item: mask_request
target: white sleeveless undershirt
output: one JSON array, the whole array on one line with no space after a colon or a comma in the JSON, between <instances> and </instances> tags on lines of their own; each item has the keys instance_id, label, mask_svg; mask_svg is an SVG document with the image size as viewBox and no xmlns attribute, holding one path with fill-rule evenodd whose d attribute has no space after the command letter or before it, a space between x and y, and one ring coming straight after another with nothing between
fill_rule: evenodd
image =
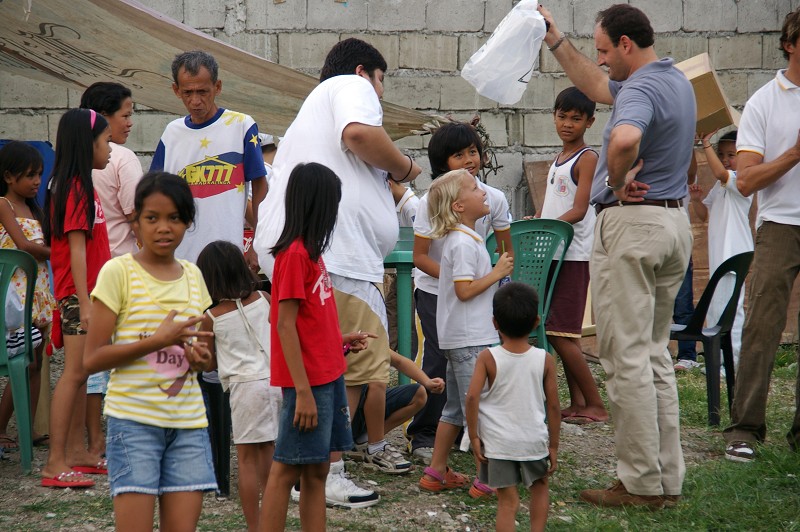
<instances>
[{"instance_id":1,"label":"white sleeveless undershirt","mask_svg":"<svg viewBox=\"0 0 800 532\"><path fill-rule=\"evenodd\" d=\"M479 421L478 432L484 447L484 455L488 458L521 461L541 460L549 455L549 435L545 417L546 412L543 379L546 351L532 346L527 352L520 354L512 353L500 346L489 348L496 364L497 372L492 387L482 391L479 406Z\"/></svg>"}]
</instances>

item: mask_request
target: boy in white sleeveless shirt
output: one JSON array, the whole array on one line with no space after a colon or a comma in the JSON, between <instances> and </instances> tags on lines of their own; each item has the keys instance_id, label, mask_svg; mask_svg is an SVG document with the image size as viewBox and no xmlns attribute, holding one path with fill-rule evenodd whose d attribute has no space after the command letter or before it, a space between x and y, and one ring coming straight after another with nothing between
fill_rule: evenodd
<instances>
[{"instance_id":1,"label":"boy in white sleeveless shirt","mask_svg":"<svg viewBox=\"0 0 800 532\"><path fill-rule=\"evenodd\" d=\"M594 122L595 103L575 87L569 87L560 92L555 101L553 117L557 133L563 144L563 148L549 169L545 196L541 210L536 216L545 219L558 219L573 225L574 235L567 251L554 287L548 315L545 324L547 339L554 353L561 358L570 395L570 405L562 410L561 417L566 423L583 424L608 421L608 415L594 379L585 360L581 346L582 326L589 284L589 266L596 215L594 209L589 206L590 193L598 155L584 140L584 135Z\"/></svg>"},{"instance_id":2,"label":"boy in white sleeveless shirt","mask_svg":"<svg viewBox=\"0 0 800 532\"><path fill-rule=\"evenodd\" d=\"M528 335L538 324L538 295L531 286L512 281L498 289L493 299L493 322L502 340L501 345L484 350L479 355L466 399L467 426L472 449L479 466L479 481L496 489L498 501L496 531L515 530L515 518L519 505L518 485L520 481L530 492L530 530L545 530L549 505L548 477L556 470L560 423L560 411L554 358L545 351L528 345Z\"/></svg>"}]
</instances>

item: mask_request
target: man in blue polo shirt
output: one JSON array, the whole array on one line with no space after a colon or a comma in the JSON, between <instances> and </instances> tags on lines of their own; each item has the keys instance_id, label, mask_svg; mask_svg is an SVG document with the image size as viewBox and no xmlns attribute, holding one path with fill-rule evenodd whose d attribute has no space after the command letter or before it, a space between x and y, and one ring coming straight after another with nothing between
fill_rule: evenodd
<instances>
[{"instance_id":1,"label":"man in blue polo shirt","mask_svg":"<svg viewBox=\"0 0 800 532\"><path fill-rule=\"evenodd\" d=\"M653 48L655 34L645 13L627 4L615 4L597 15L594 37L598 55L597 64L576 50L558 29L550 13L540 6L540 12L551 25L544 40L573 83L593 101L614 105L603 135L603 143L592 187L591 200L598 212L593 253L590 265L593 302L605 309L596 316L600 360L607 374L606 384L615 430L618 481L609 489L581 491L581 499L599 506L642 506L658 508L674 505L681 493L685 467L680 441L678 399L673 365L667 349L674 301L686 271L692 244L690 224L681 202L688 192L686 177L691 158L696 116L692 86L669 58L659 59Z\"/></svg>"}]
</instances>

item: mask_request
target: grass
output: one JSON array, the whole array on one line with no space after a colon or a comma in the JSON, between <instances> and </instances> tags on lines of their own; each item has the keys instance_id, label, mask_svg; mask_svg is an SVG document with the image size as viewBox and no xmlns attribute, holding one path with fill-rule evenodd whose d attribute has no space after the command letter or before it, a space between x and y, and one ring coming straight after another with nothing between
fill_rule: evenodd
<instances>
[{"instance_id":1,"label":"grass","mask_svg":"<svg viewBox=\"0 0 800 532\"><path fill-rule=\"evenodd\" d=\"M800 510L797 502L800 491L800 455L789 450L784 436L791 425L795 407L794 389L798 368L795 346L781 346L776 356L767 413L768 433L766 444L759 446L757 460L749 464L734 463L723 459L724 443L720 432L730 421L727 409L727 395L723 384L721 401L723 413L720 428L707 427L706 377L698 370L678 375L682 427L691 432L693 446L702 451L687 468L682 501L675 509L656 512L644 510L600 509L581 504L559 503L574 500L578 491L596 479L578 478L570 472L570 465L583 458L567 456L561 458L562 467L551 485L552 509L548 526L551 530L655 530L675 531L698 530L747 530L800 531ZM605 485L613 479L610 475L600 484Z\"/></svg>"},{"instance_id":2,"label":"grass","mask_svg":"<svg viewBox=\"0 0 800 532\"><path fill-rule=\"evenodd\" d=\"M548 526L550 530L650 531L739 530L800 531L800 455L790 452L785 439L795 408L794 386L798 369L796 349L792 346L782 346L776 357L767 412L768 434L766 443L758 448L758 459L750 464L732 463L723 458L724 443L720 431L729 421L724 384L722 390L723 415L720 427L708 427L705 376L698 370L681 374L678 378L684 448L687 458L687 472L682 500L677 508L655 512L637 509L599 509L580 502L577 495L581 489L607 486L614 480L612 431L610 425L585 429L586 444L582 447L562 445L558 470L551 481L551 508ZM380 474L350 462L347 469L363 485L370 483L383 497L380 505L360 510L327 510L328 529L361 532L380 530L400 532L450 530L493 531L496 501L473 501L464 489L436 495L418 492L419 471L399 476ZM93 494L44 491L26 485L37 483L36 476L0 483L0 530L25 530L36 531L61 530L112 530L113 516L111 500L100 490ZM219 501L207 495L198 531L237 531L246 529L237 500ZM469 473L475 469L470 454L452 452L450 464L454 469ZM11 506L5 496L21 488L27 489L30 495L21 506ZM518 530L528 530L527 494L522 492L523 508L517 516ZM292 505L287 524L287 530L300 530L296 504ZM575 436L564 435L562 441L576 440ZM595 365L594 369L602 382L602 371ZM561 389L562 398L566 400L566 389Z\"/></svg>"}]
</instances>

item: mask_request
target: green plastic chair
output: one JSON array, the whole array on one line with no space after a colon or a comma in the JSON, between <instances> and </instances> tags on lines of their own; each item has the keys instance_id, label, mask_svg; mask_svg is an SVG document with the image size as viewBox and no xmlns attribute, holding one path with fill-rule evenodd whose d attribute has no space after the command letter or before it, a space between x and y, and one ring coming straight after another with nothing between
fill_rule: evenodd
<instances>
[{"instance_id":1,"label":"green plastic chair","mask_svg":"<svg viewBox=\"0 0 800 532\"><path fill-rule=\"evenodd\" d=\"M34 258L26 252L14 249L0 249L0 292L4 300L0 310L0 321L5 325L5 298L14 273L18 267L26 273L26 294L24 306L24 329L25 351L9 360L5 341L0 342L0 376L8 376L14 401L22 468L27 475L31 472L33 453L32 428L32 416L28 367L33 361L34 353L31 334L32 320L31 316L37 272L37 264Z\"/></svg>"},{"instance_id":2,"label":"green plastic chair","mask_svg":"<svg viewBox=\"0 0 800 532\"><path fill-rule=\"evenodd\" d=\"M510 230L514 254L514 269L511 276L512 280L522 282L535 288L539 296L539 306L540 324L530 336L537 338L537 345L543 349L550 351L545 332L545 324L549 312L552 290L560 270L566 251L572 240L574 232L572 225L566 222L550 219L533 219L512 222ZM494 257L498 257L496 238L492 232L486 239L486 247Z\"/></svg>"}]
</instances>

